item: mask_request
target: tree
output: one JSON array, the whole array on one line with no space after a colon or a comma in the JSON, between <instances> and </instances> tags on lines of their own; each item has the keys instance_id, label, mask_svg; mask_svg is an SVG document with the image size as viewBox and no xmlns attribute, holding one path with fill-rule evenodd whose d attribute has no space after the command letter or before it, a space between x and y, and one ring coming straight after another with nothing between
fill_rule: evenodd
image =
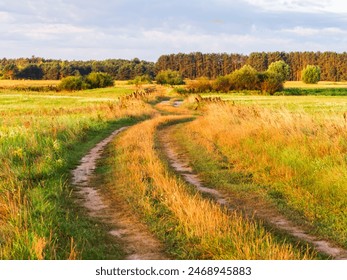
<instances>
[{"instance_id":1,"label":"tree","mask_svg":"<svg viewBox=\"0 0 347 280\"><path fill-rule=\"evenodd\" d=\"M321 73L320 67L313 65L307 65L306 68L303 69L302 74L302 81L307 84L315 84L319 82Z\"/></svg>"},{"instance_id":2,"label":"tree","mask_svg":"<svg viewBox=\"0 0 347 280\"><path fill-rule=\"evenodd\" d=\"M261 90L270 94L272 96L275 92L280 91L283 89L283 84L289 77L290 73L290 69L288 65L283 60L279 60L270 64L266 72L262 73L258 76L261 81Z\"/></svg>"},{"instance_id":3,"label":"tree","mask_svg":"<svg viewBox=\"0 0 347 280\"><path fill-rule=\"evenodd\" d=\"M42 70L38 65L34 64L28 64L27 66L18 72L17 77L17 78L24 79L37 80L41 80L44 74Z\"/></svg>"},{"instance_id":4,"label":"tree","mask_svg":"<svg viewBox=\"0 0 347 280\"><path fill-rule=\"evenodd\" d=\"M5 79L9 79L11 80L17 78L18 71L19 71L17 66L13 63L10 63L5 66L2 71L2 78Z\"/></svg>"},{"instance_id":5,"label":"tree","mask_svg":"<svg viewBox=\"0 0 347 280\"><path fill-rule=\"evenodd\" d=\"M259 86L259 81L258 72L252 67L248 65L244 65L241 69L235 71L230 75L230 79L231 83L233 89L238 90L254 90L258 88Z\"/></svg>"},{"instance_id":6,"label":"tree","mask_svg":"<svg viewBox=\"0 0 347 280\"><path fill-rule=\"evenodd\" d=\"M279 60L270 64L267 70L267 73L271 75L278 75L278 79L279 79L283 82L285 82L287 80L288 80L290 73L290 69L289 65L284 62L283 60Z\"/></svg>"}]
</instances>

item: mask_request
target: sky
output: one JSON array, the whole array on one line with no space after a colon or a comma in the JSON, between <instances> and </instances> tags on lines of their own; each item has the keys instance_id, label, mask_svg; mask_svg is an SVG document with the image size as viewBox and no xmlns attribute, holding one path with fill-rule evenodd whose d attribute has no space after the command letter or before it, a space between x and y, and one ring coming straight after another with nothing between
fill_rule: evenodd
<instances>
[{"instance_id":1,"label":"sky","mask_svg":"<svg viewBox=\"0 0 347 280\"><path fill-rule=\"evenodd\" d=\"M328 51L343 52L347 51L347 0L277 0L141 0L0 0L0 57L13 58L37 56L49 59L88 60L100 60L112 58L132 59L136 57L142 60L155 61L163 54L199 52L208 53L233 53L248 54L252 52L285 51Z\"/></svg>"}]
</instances>

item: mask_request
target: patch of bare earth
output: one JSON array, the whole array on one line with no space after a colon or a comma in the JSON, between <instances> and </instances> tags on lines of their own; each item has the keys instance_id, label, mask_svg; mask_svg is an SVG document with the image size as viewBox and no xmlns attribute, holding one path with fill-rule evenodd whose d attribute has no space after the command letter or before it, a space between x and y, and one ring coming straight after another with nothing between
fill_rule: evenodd
<instances>
[{"instance_id":1,"label":"patch of bare earth","mask_svg":"<svg viewBox=\"0 0 347 280\"><path fill-rule=\"evenodd\" d=\"M172 168L185 179L185 181L196 187L199 192L206 194L213 198L216 202L230 210L241 210L250 217L255 217L268 223L275 227L300 240L311 244L315 247L317 251L327 255L334 259L341 260L347 259L347 250L336 246L327 240L323 240L315 236L310 234L304 229L296 225L278 212L276 209L260 201L250 201L244 200L231 196L225 192L204 186L203 182L198 175L194 173L190 165L187 155L179 151L179 149L171 136L174 126L170 126L159 131L159 140L164 151ZM247 207L251 204L251 208Z\"/></svg>"},{"instance_id":2,"label":"patch of bare earth","mask_svg":"<svg viewBox=\"0 0 347 280\"><path fill-rule=\"evenodd\" d=\"M75 187L76 201L87 210L90 216L108 225L112 228L109 233L120 241L126 254L126 259L131 260L154 260L169 259L164 252L164 246L152 235L144 224L140 222L138 218L134 215L127 204L120 198L113 195L109 195L103 190L95 176L95 171L98 161L102 156L106 146L112 141L114 137L126 128L122 128L115 131L108 137L99 143L93 148L81 159L80 163L72 172L72 183Z\"/></svg>"}]
</instances>

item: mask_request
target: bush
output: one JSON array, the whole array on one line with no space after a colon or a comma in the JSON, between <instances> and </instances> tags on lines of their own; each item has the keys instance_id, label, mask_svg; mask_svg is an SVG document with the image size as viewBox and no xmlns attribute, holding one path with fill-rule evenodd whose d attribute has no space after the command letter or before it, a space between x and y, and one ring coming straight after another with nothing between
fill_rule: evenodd
<instances>
[{"instance_id":1,"label":"bush","mask_svg":"<svg viewBox=\"0 0 347 280\"><path fill-rule=\"evenodd\" d=\"M86 89L102 88L110 86L113 86L113 81L112 77L108 74L99 72L92 72L84 78L81 76L69 76L67 77L62 79L58 87L61 90L65 90L70 91Z\"/></svg>"},{"instance_id":2,"label":"bush","mask_svg":"<svg viewBox=\"0 0 347 280\"><path fill-rule=\"evenodd\" d=\"M226 92L230 91L230 90L232 86L230 76L218 76L214 81L212 85L213 89L214 90L220 92Z\"/></svg>"},{"instance_id":3,"label":"bush","mask_svg":"<svg viewBox=\"0 0 347 280\"><path fill-rule=\"evenodd\" d=\"M192 93L199 93L210 92L212 89L211 81L208 78L204 77L200 77L195 80L190 82L187 87L188 91Z\"/></svg>"},{"instance_id":4,"label":"bush","mask_svg":"<svg viewBox=\"0 0 347 280\"><path fill-rule=\"evenodd\" d=\"M138 85L145 84L151 84L152 82L152 80L150 76L148 75L140 75L142 76L137 76L132 80L131 80L127 83L132 84Z\"/></svg>"},{"instance_id":5,"label":"bush","mask_svg":"<svg viewBox=\"0 0 347 280\"><path fill-rule=\"evenodd\" d=\"M86 86L84 82L83 83L83 78L80 76L69 76L67 77L62 79L58 87L62 90L66 90L71 91L84 89Z\"/></svg>"},{"instance_id":6,"label":"bush","mask_svg":"<svg viewBox=\"0 0 347 280\"><path fill-rule=\"evenodd\" d=\"M270 94L271 95L273 95L275 92L283 90L283 76L280 74L273 72L266 72L262 74L261 90Z\"/></svg>"},{"instance_id":7,"label":"bush","mask_svg":"<svg viewBox=\"0 0 347 280\"><path fill-rule=\"evenodd\" d=\"M155 79L156 80L158 84L180 85L184 84L184 82L182 76L178 71L166 70L164 71L160 71L157 75Z\"/></svg>"},{"instance_id":8,"label":"bush","mask_svg":"<svg viewBox=\"0 0 347 280\"><path fill-rule=\"evenodd\" d=\"M260 89L258 73L257 72L254 68L248 65L246 65L241 68L242 69L236 70L230 75L230 81L232 89L239 90L249 90Z\"/></svg>"},{"instance_id":9,"label":"bush","mask_svg":"<svg viewBox=\"0 0 347 280\"><path fill-rule=\"evenodd\" d=\"M321 71L319 67L314 65L307 65L306 68L303 69L301 79L302 77L302 81L307 84L315 84L319 82L320 81L320 77Z\"/></svg>"},{"instance_id":10,"label":"bush","mask_svg":"<svg viewBox=\"0 0 347 280\"><path fill-rule=\"evenodd\" d=\"M91 89L96 88L103 88L111 86L114 84L113 79L109 74L100 72L91 72L91 73L87 75L86 80L87 88Z\"/></svg>"}]
</instances>

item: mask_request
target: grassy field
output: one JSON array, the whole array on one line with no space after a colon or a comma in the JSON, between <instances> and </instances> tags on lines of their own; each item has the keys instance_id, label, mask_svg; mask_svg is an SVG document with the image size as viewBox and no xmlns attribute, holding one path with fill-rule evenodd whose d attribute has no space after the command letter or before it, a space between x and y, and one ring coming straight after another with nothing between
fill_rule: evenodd
<instances>
[{"instance_id":1,"label":"grassy field","mask_svg":"<svg viewBox=\"0 0 347 280\"><path fill-rule=\"evenodd\" d=\"M0 220L0 259L87 259L122 258L122 251L118 245L106 235L106 228L89 218L74 204L69 183L70 171L90 148L116 128L134 123L145 118L153 113L152 108L141 101L134 100L122 107L118 100L128 89L107 89L107 99L101 98L102 92L88 92L85 97L79 92L80 97L60 95L56 96L53 92L46 96L13 92L0 93ZM110 100L110 94L116 98Z\"/></svg>"},{"instance_id":2,"label":"grassy field","mask_svg":"<svg viewBox=\"0 0 347 280\"><path fill-rule=\"evenodd\" d=\"M52 86L56 86L61 82L58 80L0 80L0 87L1 89L5 88L24 87L34 87L39 86L37 87Z\"/></svg>"},{"instance_id":3,"label":"grassy field","mask_svg":"<svg viewBox=\"0 0 347 280\"><path fill-rule=\"evenodd\" d=\"M317 83L319 84L306 84L301 81L288 81L284 84L284 88L288 89L289 88L309 88L314 89L321 88L325 89L334 88L347 88L347 82L337 82L321 81Z\"/></svg>"},{"instance_id":4,"label":"grassy field","mask_svg":"<svg viewBox=\"0 0 347 280\"><path fill-rule=\"evenodd\" d=\"M346 217L347 203L346 165L347 121L346 117L347 105L345 97L318 97L240 96L228 95L223 98L233 100L235 104L206 104L202 106L203 116L192 122L181 127L176 134L177 142L189 155L196 170L200 172L207 183L230 192L230 196L237 197L253 206L250 197L255 201L260 199L273 204L278 209L293 220L304 225L312 232L347 247L347 221Z\"/></svg>"},{"instance_id":5,"label":"grassy field","mask_svg":"<svg viewBox=\"0 0 347 280\"><path fill-rule=\"evenodd\" d=\"M271 96L255 95L233 94L215 94L207 93L200 95L204 97L219 97L223 100L233 103L237 105L254 106L254 105L265 108L274 109L284 109L293 112L300 112L319 115L338 115L343 116L343 113L347 111L347 96Z\"/></svg>"},{"instance_id":6,"label":"grassy field","mask_svg":"<svg viewBox=\"0 0 347 280\"><path fill-rule=\"evenodd\" d=\"M183 96L174 95L171 89L157 88L160 98L155 96L142 100L121 98L137 89L124 83L116 83L116 87L76 92L42 92L17 90L10 81L8 87L0 91L0 259L124 259L123 247L107 234L107 226L92 219L75 202L71 194L70 171L90 148L116 128L129 125L135 125L117 138L110 150L113 154L107 161L112 172L107 174L113 196L120 196L165 245L167 251L172 258L183 259L310 259L318 257L315 253L284 235L274 232L257 220L247 219L239 213L227 211L209 199L204 198L174 173L165 159L163 149L157 139L157 132L163 125L177 124L171 136L183 153L187 154L194 169L209 186L225 191L245 205L253 207L252 201L264 202L320 237L329 239L343 247L347 247L347 221L346 216L347 200L346 169L347 133L347 96L269 96L237 94L203 94L202 97L217 96L229 102L195 104L192 96L178 108L169 105ZM171 99L168 104L157 104L158 100Z\"/></svg>"}]
</instances>

